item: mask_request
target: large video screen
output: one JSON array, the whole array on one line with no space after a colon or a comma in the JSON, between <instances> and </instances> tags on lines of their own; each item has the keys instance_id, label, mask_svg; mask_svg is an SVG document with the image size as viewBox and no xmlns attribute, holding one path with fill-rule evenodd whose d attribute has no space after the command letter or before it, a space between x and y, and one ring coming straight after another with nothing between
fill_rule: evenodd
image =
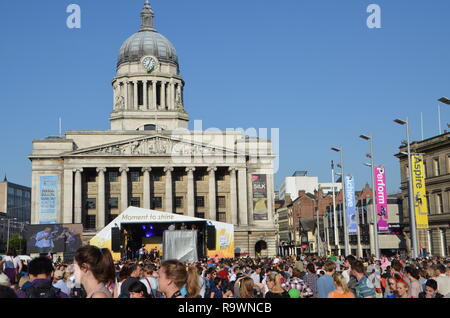
<instances>
[{"instance_id":1,"label":"large video screen","mask_svg":"<svg viewBox=\"0 0 450 318\"><path fill-rule=\"evenodd\" d=\"M27 242L27 253L55 253L59 252L70 253L75 253L82 245L81 235L83 231L83 226L80 224L40 224L38 225L28 225L25 229L24 235Z\"/></svg>"}]
</instances>

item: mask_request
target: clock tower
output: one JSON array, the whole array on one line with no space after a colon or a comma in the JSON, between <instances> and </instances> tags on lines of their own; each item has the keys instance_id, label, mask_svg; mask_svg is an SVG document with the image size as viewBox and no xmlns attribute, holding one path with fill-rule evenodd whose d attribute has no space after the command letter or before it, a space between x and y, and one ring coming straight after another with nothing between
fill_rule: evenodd
<instances>
[{"instance_id":1,"label":"clock tower","mask_svg":"<svg viewBox=\"0 0 450 318\"><path fill-rule=\"evenodd\" d=\"M172 44L164 36L157 32L154 26L154 13L148 0L147 0L141 13L141 25L140 30L125 41L120 50L117 66L116 75L112 82L114 96L113 109L110 119L112 130L120 131L151 130L173 130L179 128L188 128L189 117L185 110L183 94L185 82L180 75L180 70L177 53Z\"/></svg>"}]
</instances>

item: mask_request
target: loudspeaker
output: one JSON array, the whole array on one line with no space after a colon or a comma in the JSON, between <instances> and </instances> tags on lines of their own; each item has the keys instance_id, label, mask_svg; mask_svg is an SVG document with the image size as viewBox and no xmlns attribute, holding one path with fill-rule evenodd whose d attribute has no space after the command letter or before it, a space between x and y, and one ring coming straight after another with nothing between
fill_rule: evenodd
<instances>
[{"instance_id":1,"label":"loudspeaker","mask_svg":"<svg viewBox=\"0 0 450 318\"><path fill-rule=\"evenodd\" d=\"M216 246L216 230L215 226L208 225L207 228L207 249L211 250L215 250Z\"/></svg>"},{"instance_id":2,"label":"loudspeaker","mask_svg":"<svg viewBox=\"0 0 450 318\"><path fill-rule=\"evenodd\" d=\"M121 238L120 228L118 227L112 227L111 229L112 247L112 251L115 252L120 252Z\"/></svg>"}]
</instances>

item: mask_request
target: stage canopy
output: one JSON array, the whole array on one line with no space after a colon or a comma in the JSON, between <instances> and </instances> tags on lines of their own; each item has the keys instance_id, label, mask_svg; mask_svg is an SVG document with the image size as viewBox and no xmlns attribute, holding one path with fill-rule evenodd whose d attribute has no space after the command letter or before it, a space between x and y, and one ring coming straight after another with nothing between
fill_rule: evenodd
<instances>
[{"instance_id":1,"label":"stage canopy","mask_svg":"<svg viewBox=\"0 0 450 318\"><path fill-rule=\"evenodd\" d=\"M201 222L206 222L210 225L214 225L216 229L216 250L208 250L208 257L214 257L217 255L224 258L230 258L234 257L234 225L226 223L171 213L133 207L129 207L98 233L90 240L90 244L102 248L107 248L112 250L112 242L111 229L114 227L121 227L122 224L159 223L178 223ZM120 254L118 253L113 253L114 259L120 259Z\"/></svg>"}]
</instances>

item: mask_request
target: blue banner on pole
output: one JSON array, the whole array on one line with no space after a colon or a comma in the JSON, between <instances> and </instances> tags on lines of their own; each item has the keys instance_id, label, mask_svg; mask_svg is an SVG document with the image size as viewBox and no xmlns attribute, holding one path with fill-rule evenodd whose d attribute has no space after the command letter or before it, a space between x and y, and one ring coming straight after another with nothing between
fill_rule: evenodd
<instances>
[{"instance_id":1,"label":"blue banner on pole","mask_svg":"<svg viewBox=\"0 0 450 318\"><path fill-rule=\"evenodd\" d=\"M40 207L39 216L39 224L53 224L57 223L58 219L58 201L57 197L58 191L58 176L40 176L40 200L39 209Z\"/></svg>"},{"instance_id":2,"label":"blue banner on pole","mask_svg":"<svg viewBox=\"0 0 450 318\"><path fill-rule=\"evenodd\" d=\"M349 234L357 234L357 227L356 208L355 193L354 180L352 176L345 176L345 192L346 198L345 202L346 206L347 221L348 231Z\"/></svg>"}]
</instances>

